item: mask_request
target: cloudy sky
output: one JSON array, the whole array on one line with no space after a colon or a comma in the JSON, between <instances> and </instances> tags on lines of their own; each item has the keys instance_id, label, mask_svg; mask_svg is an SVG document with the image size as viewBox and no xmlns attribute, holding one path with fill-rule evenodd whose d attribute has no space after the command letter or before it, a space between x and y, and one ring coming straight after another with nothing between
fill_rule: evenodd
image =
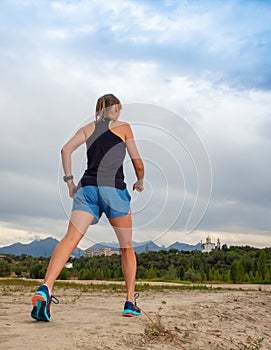
<instances>
[{"instance_id":1,"label":"cloudy sky","mask_svg":"<svg viewBox=\"0 0 271 350\"><path fill-rule=\"evenodd\" d=\"M114 93L124 104L122 119L131 123L146 169L146 190L142 194L132 193L132 209L134 213L134 237L136 241L154 240L158 244L168 245L176 241L195 244L209 234L215 241L219 236L223 244L247 244L259 247L271 246L271 138L271 3L267 1L226 1L114 0L103 3L97 0L67 1L1 0L0 5L0 54L1 166L0 247L17 242L27 243L36 238L51 236L60 239L66 231L71 205L67 190L61 179L63 175L60 160L60 149L79 127L92 120L97 98L106 93ZM98 241L114 241L114 235L104 218L100 224L90 228L80 247L85 248ZM74 153L73 171L78 182L85 166L84 146ZM130 191L134 178L128 157L125 163L127 185Z\"/></svg>"}]
</instances>

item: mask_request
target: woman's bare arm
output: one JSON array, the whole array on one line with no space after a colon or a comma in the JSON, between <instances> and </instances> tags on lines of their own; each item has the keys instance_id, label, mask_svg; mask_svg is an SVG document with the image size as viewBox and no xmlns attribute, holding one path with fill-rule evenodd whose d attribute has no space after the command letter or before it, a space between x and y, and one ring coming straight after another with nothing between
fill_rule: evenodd
<instances>
[{"instance_id":1,"label":"woman's bare arm","mask_svg":"<svg viewBox=\"0 0 271 350\"><path fill-rule=\"evenodd\" d=\"M144 165L142 159L139 154L134 138L133 133L128 123L127 125L126 140L126 144L128 152L130 157L137 177L137 181L133 186L133 190L137 190L139 192L143 191L144 187L143 185L144 173Z\"/></svg>"},{"instance_id":2,"label":"woman's bare arm","mask_svg":"<svg viewBox=\"0 0 271 350\"><path fill-rule=\"evenodd\" d=\"M76 132L76 134L62 147L61 151L62 163L65 176L69 176L72 175L71 154L82 144L86 141L86 137L85 132L83 127ZM71 198L73 198L78 187L74 184L73 180L68 180L67 184L69 188L69 194Z\"/></svg>"}]
</instances>

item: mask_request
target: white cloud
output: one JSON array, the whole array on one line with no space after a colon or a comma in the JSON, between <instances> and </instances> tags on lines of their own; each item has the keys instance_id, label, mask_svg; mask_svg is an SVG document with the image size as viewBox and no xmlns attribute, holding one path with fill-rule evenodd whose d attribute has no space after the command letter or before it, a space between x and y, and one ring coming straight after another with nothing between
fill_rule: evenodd
<instances>
[{"instance_id":1,"label":"white cloud","mask_svg":"<svg viewBox=\"0 0 271 350\"><path fill-rule=\"evenodd\" d=\"M270 78L266 58L270 56L268 31L270 26L265 9L267 4L258 7L253 1L247 6L237 1L211 6L212 2L201 5L197 3L183 2L178 7L174 2L154 7L151 2L113 1L104 6L98 1L73 2L55 1L39 4L29 1L23 3L23 17L20 12L21 2L2 2L2 19L6 27L0 43L1 57L0 107L4 130L0 139L3 182L5 189L15 188L23 196L18 201L15 215L24 232L49 232L53 227L53 221L47 228L41 229L32 221L26 221L31 202L23 206L26 183L28 188L28 199L43 198L48 207L61 206L58 193L54 192L58 171L60 148L75 129L88 119L92 119L97 96L113 91L124 103L142 102L156 104L175 112L188 120L206 144L211 157L214 174L214 192L210 208L206 215L206 220L199 229L219 230L219 224L229 232L235 230L239 235L238 242L245 238L244 232L255 232L261 243L269 234L267 228L270 223L266 210L270 201L270 169L266 166L270 158ZM16 192L3 191L4 201L10 205L1 213L6 215L16 197ZM156 135L176 157L166 137ZM190 169L179 151L179 156L188 176ZM160 185L150 176L147 180L157 189ZM179 204L175 195L171 200L172 209ZM166 126L168 121L158 117L157 124ZM15 181L17 175L24 180L24 185ZM7 9L17 16L4 16ZM146 116L146 122L155 120L155 116ZM56 217L60 219L62 208L58 207ZM48 218L50 210L44 209L44 219ZM247 210L238 210L238 205L246 205ZM152 237L152 228L148 227L149 237ZM42 211L34 213L40 218ZM190 186L188 195L194 192ZM176 125L176 133L181 132ZM217 215L222 223L217 223Z\"/></svg>"},{"instance_id":2,"label":"white cloud","mask_svg":"<svg viewBox=\"0 0 271 350\"><path fill-rule=\"evenodd\" d=\"M67 31L66 31L62 29L51 29L46 31L46 36L50 39L56 39L65 40L69 38L70 36Z\"/></svg>"}]
</instances>

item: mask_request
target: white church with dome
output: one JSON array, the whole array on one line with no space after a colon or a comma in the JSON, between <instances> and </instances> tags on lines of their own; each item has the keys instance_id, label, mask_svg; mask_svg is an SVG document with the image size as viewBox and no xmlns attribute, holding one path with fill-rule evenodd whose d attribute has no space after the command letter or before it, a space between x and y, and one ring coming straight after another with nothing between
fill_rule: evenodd
<instances>
[{"instance_id":1,"label":"white church with dome","mask_svg":"<svg viewBox=\"0 0 271 350\"><path fill-rule=\"evenodd\" d=\"M213 250L220 250L221 246L221 243L219 238L217 239L217 243L215 243L211 241L211 237L209 235L206 237L206 241L204 244L201 240L201 252L205 253L209 253Z\"/></svg>"}]
</instances>

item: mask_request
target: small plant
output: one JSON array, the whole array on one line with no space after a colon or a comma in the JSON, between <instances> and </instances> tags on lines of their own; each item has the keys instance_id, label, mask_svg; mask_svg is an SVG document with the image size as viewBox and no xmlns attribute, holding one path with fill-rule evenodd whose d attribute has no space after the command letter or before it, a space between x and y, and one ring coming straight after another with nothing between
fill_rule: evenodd
<instances>
[{"instance_id":1,"label":"small plant","mask_svg":"<svg viewBox=\"0 0 271 350\"><path fill-rule=\"evenodd\" d=\"M228 338L224 337L218 332L203 331L198 329L180 329L176 327L172 330L167 328L162 321L162 317L161 312L166 301L162 301L161 306L159 307L157 313L156 311L153 318L147 313L143 311L146 316L150 322L146 325L145 330L145 335L149 338L154 339L162 336L166 340L178 344L180 349L185 349L183 345L190 342L182 338L184 337L180 334L189 334L189 332L194 332L218 338L224 341L229 343L237 350L259 350L263 348L263 344L264 338L260 338L255 340L250 336L247 337L247 341L243 342L235 343L232 338Z\"/></svg>"},{"instance_id":2,"label":"small plant","mask_svg":"<svg viewBox=\"0 0 271 350\"><path fill-rule=\"evenodd\" d=\"M251 336L248 336L247 340L247 344L245 345L244 350L257 350L262 349L263 345L264 338L260 338L255 340L253 340Z\"/></svg>"},{"instance_id":3,"label":"small plant","mask_svg":"<svg viewBox=\"0 0 271 350\"><path fill-rule=\"evenodd\" d=\"M166 329L161 320L161 315L160 313L162 309L162 306L166 304L166 302L164 301L162 301L161 305L158 310L155 314L155 318L153 320L146 312L145 314L148 318L150 321L150 323L146 326L145 330L145 334L149 336L156 336L165 335L166 331Z\"/></svg>"},{"instance_id":4,"label":"small plant","mask_svg":"<svg viewBox=\"0 0 271 350\"><path fill-rule=\"evenodd\" d=\"M150 322L146 325L145 330L145 335L149 338L163 337L164 339L168 341L173 342L179 345L184 349L181 345L187 342L185 341L178 336L175 332L171 330L166 328L162 321L161 311L162 311L164 305L166 305L166 301L162 301L160 306L155 314L153 319L148 313L147 313L143 311L143 312L146 316Z\"/></svg>"},{"instance_id":5,"label":"small plant","mask_svg":"<svg viewBox=\"0 0 271 350\"><path fill-rule=\"evenodd\" d=\"M78 300L79 300L82 295L82 291L81 293L76 295L76 294L73 296L72 303L74 303Z\"/></svg>"}]
</instances>

